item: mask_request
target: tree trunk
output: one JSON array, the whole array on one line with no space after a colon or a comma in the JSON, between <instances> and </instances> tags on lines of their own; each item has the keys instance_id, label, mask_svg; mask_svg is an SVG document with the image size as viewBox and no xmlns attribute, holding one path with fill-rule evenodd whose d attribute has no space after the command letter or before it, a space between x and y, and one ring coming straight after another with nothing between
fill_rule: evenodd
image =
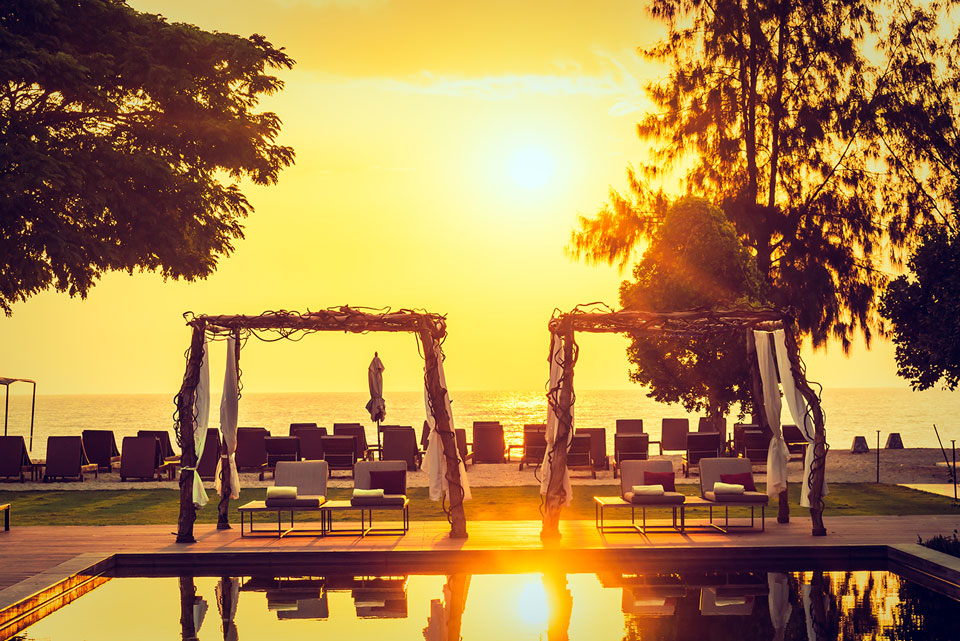
<instances>
[{"instance_id":1,"label":"tree trunk","mask_svg":"<svg viewBox=\"0 0 960 641\"><path fill-rule=\"evenodd\" d=\"M446 408L447 391L441 383L438 370L441 354L438 344L431 331L431 327L425 323L418 332L423 347L426 364L425 382L427 392L434 415L437 431L441 440L442 449L446 465L446 477L448 485L448 497L450 502L451 538L467 538L466 521L463 505L464 493L460 476L460 456L456 446L455 437Z\"/></svg>"},{"instance_id":2,"label":"tree trunk","mask_svg":"<svg viewBox=\"0 0 960 641\"><path fill-rule=\"evenodd\" d=\"M791 371L797 388L803 396L813 417L815 430L814 443L814 456L811 472L809 497L813 536L826 536L826 531L822 516L824 507L823 498L823 490L825 475L825 462L827 448L825 438L824 416L818 395L810 386L805 376L800 360L798 343L791 327L785 327L785 342L790 359Z\"/></svg>"},{"instance_id":3,"label":"tree trunk","mask_svg":"<svg viewBox=\"0 0 960 641\"><path fill-rule=\"evenodd\" d=\"M197 638L196 624L194 618L194 606L196 599L196 590L193 576L182 576L179 578L180 600L181 611L180 613L181 635L183 641L189 641Z\"/></svg>"},{"instance_id":4,"label":"tree trunk","mask_svg":"<svg viewBox=\"0 0 960 641\"><path fill-rule=\"evenodd\" d=\"M194 430L195 426L194 415L195 399L203 353L203 346L205 327L204 323L197 323L193 329L190 351L181 390L177 397L179 423L178 428L181 450L181 472L179 480L180 498L180 509L176 542L181 543L194 543L193 529L196 513L193 498L193 475L196 474L197 456L195 451Z\"/></svg>"},{"instance_id":5,"label":"tree trunk","mask_svg":"<svg viewBox=\"0 0 960 641\"><path fill-rule=\"evenodd\" d=\"M783 116L783 80L785 69L785 59L788 42L790 4L789 0L781 0L778 7L779 19L779 30L775 87L774 93L770 98L771 120L771 137L770 170L768 190L767 206L771 212L776 205L776 195L778 172L780 133L780 127Z\"/></svg>"},{"instance_id":6,"label":"tree trunk","mask_svg":"<svg viewBox=\"0 0 960 641\"><path fill-rule=\"evenodd\" d=\"M541 540L546 541L558 541L561 537L559 530L559 519L566 496L563 484L563 477L566 470L568 438L573 428L572 407L573 403L574 347L574 331L571 322L556 339L562 340L563 368L556 411L557 415L557 432L549 455L550 475L545 501Z\"/></svg>"}]
</instances>

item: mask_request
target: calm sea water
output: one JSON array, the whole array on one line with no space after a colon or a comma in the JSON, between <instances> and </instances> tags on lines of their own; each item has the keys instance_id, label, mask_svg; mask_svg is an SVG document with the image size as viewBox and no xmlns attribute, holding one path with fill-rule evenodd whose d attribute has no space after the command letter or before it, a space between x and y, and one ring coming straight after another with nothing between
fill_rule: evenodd
<instances>
[{"instance_id":1,"label":"calm sea water","mask_svg":"<svg viewBox=\"0 0 960 641\"><path fill-rule=\"evenodd\" d=\"M936 390L917 392L901 389L840 389L823 390L828 441L834 447L849 448L855 435L864 435L873 448L879 429L883 445L889 432L899 432L906 447L937 447L937 439L932 426L936 424L947 449L951 438L960 441L960 394ZM47 436L77 434L84 429L113 429L119 443L122 436L133 435L140 429L171 429L174 406L172 395L37 395L32 455L43 458ZM366 393L338 393L244 394L240 404L240 425L268 427L274 435L286 435L290 422L313 422L330 427L333 422L359 422L368 426L368 438L376 443L376 430L364 408L368 397ZM546 400L543 391L451 392L455 427L466 427L469 435L474 420L498 420L505 426L507 442L521 443L523 424L546 421ZM656 403L639 390L578 391L574 418L578 427L606 427L610 452L616 418L643 418L647 432L658 438L661 418L690 416L680 406ZM422 392L387 393L387 423L415 426L419 430L425 415ZM29 436L30 396L11 395L7 433ZM219 424L219 397L212 398L211 427ZM793 422L784 407L784 422Z\"/></svg>"}]
</instances>

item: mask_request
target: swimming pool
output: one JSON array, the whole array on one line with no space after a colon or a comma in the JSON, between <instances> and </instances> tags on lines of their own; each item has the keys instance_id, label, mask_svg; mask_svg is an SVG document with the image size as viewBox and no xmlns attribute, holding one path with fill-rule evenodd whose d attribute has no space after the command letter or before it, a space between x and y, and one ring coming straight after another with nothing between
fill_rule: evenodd
<instances>
[{"instance_id":1,"label":"swimming pool","mask_svg":"<svg viewBox=\"0 0 960 641\"><path fill-rule=\"evenodd\" d=\"M395 576L359 576L334 572L319 576L128 577L108 578L103 584L18 633L14 639L64 641L96 638L100 641L171 639L281 639L288 641L327 639L525 640L539 639L667 641L693 639L711 641L866 639L888 640L955 639L960 603L886 571L726 572L693 572L650 574L606 570L598 573L458 574L414 574Z\"/></svg>"}]
</instances>

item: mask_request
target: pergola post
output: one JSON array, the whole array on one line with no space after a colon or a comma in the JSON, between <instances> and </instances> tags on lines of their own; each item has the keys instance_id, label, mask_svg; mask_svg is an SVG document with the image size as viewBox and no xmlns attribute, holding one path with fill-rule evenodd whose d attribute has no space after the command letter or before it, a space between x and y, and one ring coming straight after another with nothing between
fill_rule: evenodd
<instances>
[{"instance_id":1,"label":"pergola post","mask_svg":"<svg viewBox=\"0 0 960 641\"><path fill-rule=\"evenodd\" d=\"M804 397L808 407L808 411L812 413L814 424L814 456L811 467L809 497L813 536L826 536L826 531L822 516L824 508L823 493L825 474L825 463L827 447L825 439L824 416L818 395L810 386L806 378L801 364L799 346L791 326L785 326L784 330L786 347L790 358L790 366L796 387Z\"/></svg>"},{"instance_id":2,"label":"pergola post","mask_svg":"<svg viewBox=\"0 0 960 641\"><path fill-rule=\"evenodd\" d=\"M754 411L753 418L760 426L764 434L770 438L774 437L773 430L768 421L765 409L762 380L760 373L755 340L753 329L747 329L746 334L747 359L750 366L751 380L751 393ZM785 487L778 495L778 514L777 519L778 523L789 523L789 500L788 491Z\"/></svg>"},{"instance_id":3,"label":"pergola post","mask_svg":"<svg viewBox=\"0 0 960 641\"><path fill-rule=\"evenodd\" d=\"M466 521L463 505L464 494L460 473L460 456L457 450L454 432L451 428L450 419L446 407L447 390L442 385L439 374L439 366L441 355L439 347L439 337L434 335L435 328L427 320L422 320L418 332L423 349L426 367L425 374L425 385L435 420L435 428L440 437L446 468L446 477L450 504L451 538L467 538Z\"/></svg>"},{"instance_id":4,"label":"pergola post","mask_svg":"<svg viewBox=\"0 0 960 641\"><path fill-rule=\"evenodd\" d=\"M179 480L180 496L180 509L176 542L181 543L194 543L193 529L196 513L193 501L193 476L196 472L197 458L194 439L195 419L194 415L196 391L198 384L201 365L203 359L205 323L198 321L193 324L191 345L181 389L176 399L178 412L178 419L177 431L181 448L181 471Z\"/></svg>"},{"instance_id":5,"label":"pergola post","mask_svg":"<svg viewBox=\"0 0 960 641\"><path fill-rule=\"evenodd\" d=\"M231 484L231 464L226 439L222 437L220 455L221 459L220 472L221 494L218 506L218 519L217 530L231 529L229 521L229 506L232 489ZM241 342L239 329L235 329L232 333L234 339L235 355L235 362L238 382L240 369L239 363Z\"/></svg>"},{"instance_id":6,"label":"pergola post","mask_svg":"<svg viewBox=\"0 0 960 641\"><path fill-rule=\"evenodd\" d=\"M545 500L543 522L540 536L543 541L555 541L560 539L559 522L563 505L567 498L563 482L567 461L567 449L570 433L573 428L572 408L573 404L574 348L574 330L572 321L566 321L559 332L554 334L554 340L560 340L562 349L562 373L559 392L551 389L548 393L548 404L552 402L556 403L557 428L553 443L548 456L550 475Z\"/></svg>"}]
</instances>

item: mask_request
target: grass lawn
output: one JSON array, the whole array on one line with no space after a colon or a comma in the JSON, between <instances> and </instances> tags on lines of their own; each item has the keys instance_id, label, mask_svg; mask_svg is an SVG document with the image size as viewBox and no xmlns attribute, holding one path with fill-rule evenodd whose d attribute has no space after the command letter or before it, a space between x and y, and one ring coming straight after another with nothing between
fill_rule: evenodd
<instances>
[{"instance_id":1,"label":"grass lawn","mask_svg":"<svg viewBox=\"0 0 960 641\"><path fill-rule=\"evenodd\" d=\"M168 523L175 527L177 521L179 492L173 489L150 490L0 491L0 503L12 503L11 521L16 526L41 525L123 525ZM955 507L952 499L894 485L854 484L830 484L824 516L956 514L960 508ZM473 500L465 502L466 520L540 520L540 496L538 486L473 488ZM594 519L593 496L613 496L619 494L619 485L575 486L573 504L563 512L563 519ZM411 488L411 520L436 520L446 518L439 505L429 500L426 488ZM250 501L264 498L265 488L242 490L240 499L231 503L231 523L239 523L238 506ZM198 513L198 523L216 523L216 495L210 491L211 502ZM799 484L790 485L790 514L806 516L809 510L799 507ZM349 498L349 489L330 489L330 499ZM695 486L679 485L679 490L694 495L699 489ZM776 503L772 502L768 515L776 515Z\"/></svg>"}]
</instances>

